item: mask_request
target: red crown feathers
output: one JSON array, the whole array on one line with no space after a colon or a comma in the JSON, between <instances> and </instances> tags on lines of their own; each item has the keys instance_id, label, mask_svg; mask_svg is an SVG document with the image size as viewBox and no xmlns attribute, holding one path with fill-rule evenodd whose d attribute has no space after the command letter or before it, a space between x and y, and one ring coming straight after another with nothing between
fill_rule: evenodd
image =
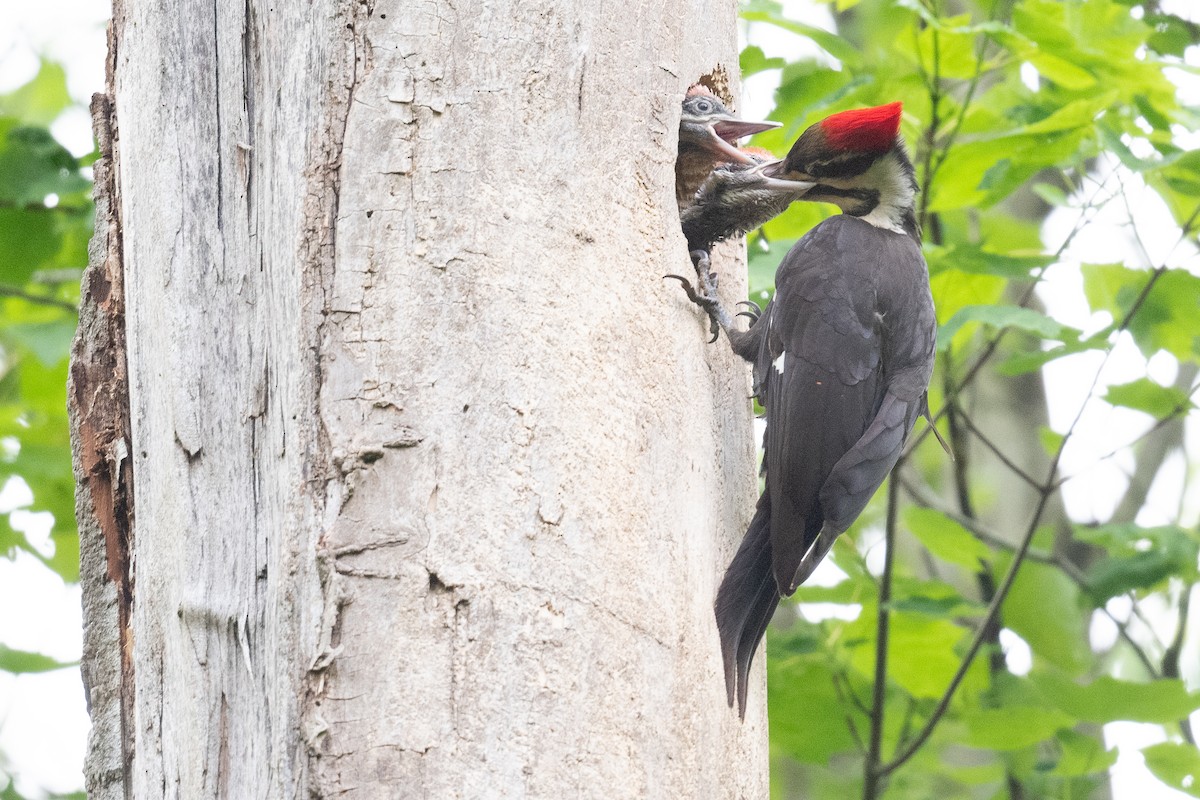
<instances>
[{"instance_id":1,"label":"red crown feathers","mask_svg":"<svg viewBox=\"0 0 1200 800\"><path fill-rule=\"evenodd\" d=\"M886 152L893 147L899 130L902 106L901 102L894 102L889 104L870 108L845 111L830 116L819 123L829 145L841 149L868 152Z\"/></svg>"}]
</instances>

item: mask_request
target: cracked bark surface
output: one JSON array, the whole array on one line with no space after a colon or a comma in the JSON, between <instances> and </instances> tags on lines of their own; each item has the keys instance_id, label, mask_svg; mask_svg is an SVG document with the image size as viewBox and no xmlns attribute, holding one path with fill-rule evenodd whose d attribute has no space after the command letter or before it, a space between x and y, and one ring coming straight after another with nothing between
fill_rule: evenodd
<instances>
[{"instance_id":1,"label":"cracked bark surface","mask_svg":"<svg viewBox=\"0 0 1200 800\"><path fill-rule=\"evenodd\" d=\"M712 607L715 587L750 514L756 489L748 374L723 347L705 347L705 321L659 276L688 268L672 192L679 101L688 84L718 66L736 64L735 8L729 3L392 2L215 0L181 9L117 0L113 25L111 103L120 126L111 183L128 343L99 344L128 357L128 460L138 517L130 522L125 581L113 581L98 534L85 532L90 685L118 688L97 706L88 781L114 797L766 797L766 701L760 689L744 726L726 707ZM121 688L127 698L129 768L122 768L119 727ZM728 252L722 284L731 297L745 290ZM120 681L119 632L127 629L129 681ZM113 619L127 590L128 625ZM91 513L81 492L81 533Z\"/></svg>"}]
</instances>

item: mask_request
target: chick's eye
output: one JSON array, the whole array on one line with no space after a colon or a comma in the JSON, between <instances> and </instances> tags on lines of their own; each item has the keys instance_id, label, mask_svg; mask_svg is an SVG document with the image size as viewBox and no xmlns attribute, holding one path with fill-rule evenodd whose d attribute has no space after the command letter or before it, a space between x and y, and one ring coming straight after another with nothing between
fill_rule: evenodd
<instances>
[{"instance_id":1,"label":"chick's eye","mask_svg":"<svg viewBox=\"0 0 1200 800\"><path fill-rule=\"evenodd\" d=\"M712 104L708 101L702 100L697 103L696 107L698 112L703 113L710 113L712 110Z\"/></svg>"}]
</instances>

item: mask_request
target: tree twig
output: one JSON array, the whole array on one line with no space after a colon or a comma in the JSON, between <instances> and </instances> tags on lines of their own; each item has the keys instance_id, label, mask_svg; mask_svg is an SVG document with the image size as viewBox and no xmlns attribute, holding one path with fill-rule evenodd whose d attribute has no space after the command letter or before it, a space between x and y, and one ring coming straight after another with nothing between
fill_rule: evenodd
<instances>
[{"instance_id":1,"label":"tree twig","mask_svg":"<svg viewBox=\"0 0 1200 800\"><path fill-rule=\"evenodd\" d=\"M876 647L870 735L864 766L863 800L875 800L879 795L882 781L887 775L881 764L881 752L886 702L888 647L890 628L890 607L899 494L899 482L893 478L889 480L884 562L877 600ZM902 466L898 465L893 471L893 476Z\"/></svg>"},{"instance_id":2,"label":"tree twig","mask_svg":"<svg viewBox=\"0 0 1200 800\"><path fill-rule=\"evenodd\" d=\"M78 307L73 303L55 298L30 293L12 287L0 285L0 296L12 297L36 304L60 309L78 314Z\"/></svg>"},{"instance_id":3,"label":"tree twig","mask_svg":"<svg viewBox=\"0 0 1200 800\"><path fill-rule=\"evenodd\" d=\"M1162 674L1166 677L1177 679L1181 677L1180 666L1180 657L1187 632L1191 596L1193 587L1187 584L1181 592L1178 613L1178 620L1175 635L1171 643L1164 652L1162 663ZM1189 717L1183 717L1178 724L1183 738L1191 745L1196 746L1196 740Z\"/></svg>"},{"instance_id":4,"label":"tree twig","mask_svg":"<svg viewBox=\"0 0 1200 800\"><path fill-rule=\"evenodd\" d=\"M1019 478L1032 487L1037 489L1041 489L1041 484L1011 459L973 422L968 414L962 409L957 400L954 404L954 414L977 439L1000 461Z\"/></svg>"}]
</instances>

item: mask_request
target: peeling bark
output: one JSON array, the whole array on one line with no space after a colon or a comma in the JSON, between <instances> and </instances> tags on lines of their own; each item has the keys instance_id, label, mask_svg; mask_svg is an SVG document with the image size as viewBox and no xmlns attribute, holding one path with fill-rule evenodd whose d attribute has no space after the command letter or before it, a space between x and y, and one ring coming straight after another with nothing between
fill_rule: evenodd
<instances>
[{"instance_id":1,"label":"peeling bark","mask_svg":"<svg viewBox=\"0 0 1200 800\"><path fill-rule=\"evenodd\" d=\"M745 726L727 709L711 604L716 584L754 504L755 477L748 376L726 348L705 347L706 320L659 276L689 268L672 191L679 101L690 82L736 63L734 6L655 3L317 1L307 4L220 0L179 8L122 0L113 24L111 100L122 121L112 212L122 240L128 343L82 338L109 355L128 353L129 467L138 501L136 537L126 531L131 641L131 767L120 782L131 797L765 797L766 731L761 690ZM81 452L82 498L94 496L107 463ZM86 582L89 624L99 624L111 582ZM108 679L114 672L100 638L88 666ZM731 257L722 283L731 296L745 291ZM93 758L113 743L96 716Z\"/></svg>"},{"instance_id":2,"label":"peeling bark","mask_svg":"<svg viewBox=\"0 0 1200 800\"><path fill-rule=\"evenodd\" d=\"M94 164L95 233L89 248L89 263L82 278L80 324L72 349L69 375L68 402L77 490L76 509L81 541L81 581L84 587L85 639L82 670L87 702L94 724L86 769L87 788L90 798L126 797L132 758L133 646L130 621L134 590L131 555L134 514L128 375L126 367L124 281L119 194L115 175L118 145L117 123L112 101L113 61L107 62L107 92L94 95L90 109L101 157Z\"/></svg>"}]
</instances>

